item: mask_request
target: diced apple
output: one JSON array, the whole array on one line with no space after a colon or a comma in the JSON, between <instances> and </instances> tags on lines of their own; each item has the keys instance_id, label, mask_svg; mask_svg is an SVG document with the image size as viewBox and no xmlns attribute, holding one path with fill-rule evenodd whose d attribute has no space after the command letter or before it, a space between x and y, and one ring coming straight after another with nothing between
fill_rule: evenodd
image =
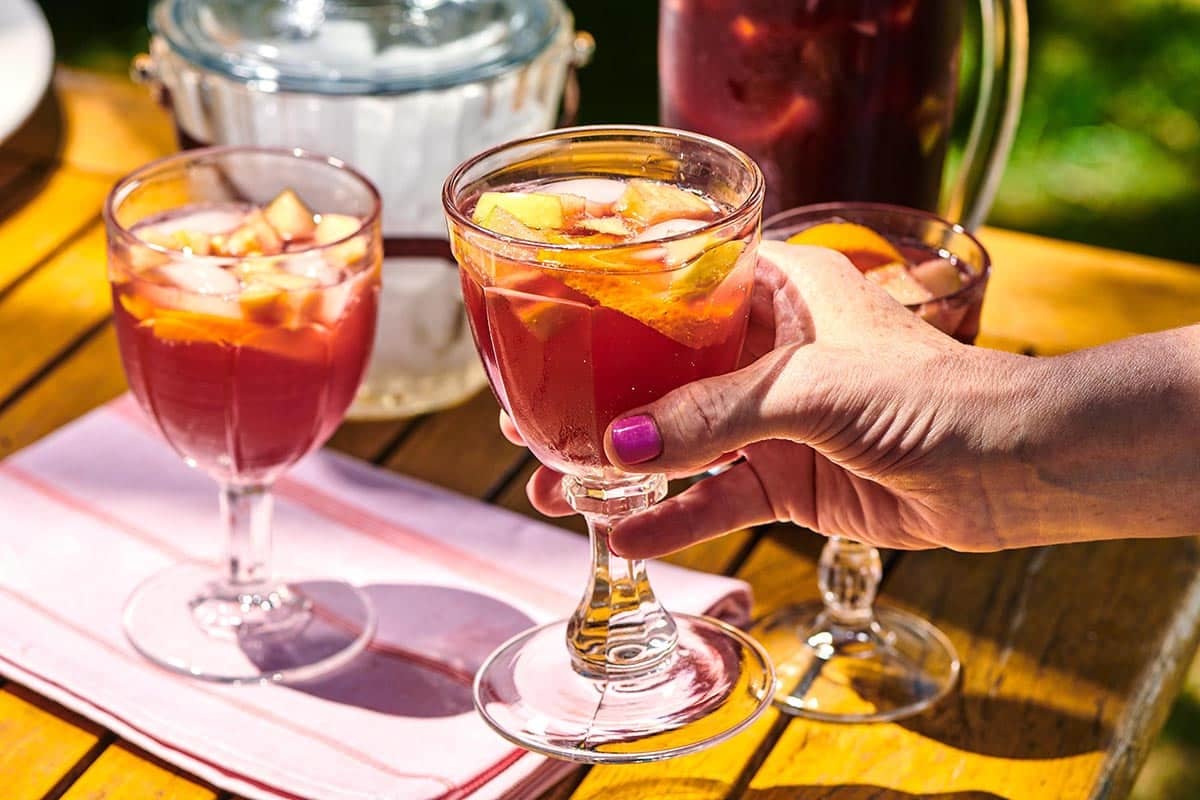
<instances>
[{"instance_id":1,"label":"diced apple","mask_svg":"<svg viewBox=\"0 0 1200 800\"><path fill-rule=\"evenodd\" d=\"M354 236L362 227L362 222L356 217L339 214L322 214L313 234L314 242L318 245L328 245L346 240L337 246L325 249L327 259L334 267L349 267L367 256L367 239L363 236Z\"/></svg>"},{"instance_id":2,"label":"diced apple","mask_svg":"<svg viewBox=\"0 0 1200 800\"><path fill-rule=\"evenodd\" d=\"M553 230L539 229L532 228L502 206L495 206L482 224L486 228L493 232L516 239L533 242L554 243L562 243L566 240L564 236Z\"/></svg>"},{"instance_id":3,"label":"diced apple","mask_svg":"<svg viewBox=\"0 0 1200 800\"><path fill-rule=\"evenodd\" d=\"M284 241L266 219L261 210L255 209L248 214L240 227L226 237L214 236L212 242L214 254L239 258L251 255L273 255L282 252Z\"/></svg>"},{"instance_id":4,"label":"diced apple","mask_svg":"<svg viewBox=\"0 0 1200 800\"><path fill-rule=\"evenodd\" d=\"M964 285L963 277L956 265L947 259L943 258L934 258L911 267L911 274L936 297L944 297L959 291Z\"/></svg>"},{"instance_id":5,"label":"diced apple","mask_svg":"<svg viewBox=\"0 0 1200 800\"><path fill-rule=\"evenodd\" d=\"M557 196L562 206L563 220L563 227L570 227L574 222L587 213L587 200L583 197L577 195L567 194L562 194Z\"/></svg>"},{"instance_id":6,"label":"diced apple","mask_svg":"<svg viewBox=\"0 0 1200 800\"><path fill-rule=\"evenodd\" d=\"M264 215L267 221L285 241L289 241L311 237L317 226L312 210L308 208L293 190L287 188L274 198L265 208Z\"/></svg>"},{"instance_id":7,"label":"diced apple","mask_svg":"<svg viewBox=\"0 0 1200 800\"><path fill-rule=\"evenodd\" d=\"M634 179L629 181L623 194L614 207L623 216L634 219L644 225L652 225L670 219L713 219L716 215L715 211L704 199L681 188L664 183L640 179Z\"/></svg>"},{"instance_id":8,"label":"diced apple","mask_svg":"<svg viewBox=\"0 0 1200 800\"><path fill-rule=\"evenodd\" d=\"M594 232L623 238L631 236L633 232L629 225L622 218L615 216L604 216L602 217L586 217L576 222L575 227Z\"/></svg>"},{"instance_id":9,"label":"diced apple","mask_svg":"<svg viewBox=\"0 0 1200 800\"><path fill-rule=\"evenodd\" d=\"M531 228L560 230L566 227L566 217L562 196L535 192L485 192L480 196L473 213L473 220L481 225L490 217L494 209L500 208L512 215L524 225Z\"/></svg>"},{"instance_id":10,"label":"diced apple","mask_svg":"<svg viewBox=\"0 0 1200 800\"><path fill-rule=\"evenodd\" d=\"M868 279L879 285L884 289L897 301L907 306L917 305L931 300L934 296L928 289L915 279L906 266L901 263L894 263L868 270L865 275Z\"/></svg>"},{"instance_id":11,"label":"diced apple","mask_svg":"<svg viewBox=\"0 0 1200 800\"><path fill-rule=\"evenodd\" d=\"M288 324L294 322L298 312L306 306L308 292L317 288L319 283L314 279L285 272L262 272L251 275L238 297L241 309L246 318L264 324Z\"/></svg>"},{"instance_id":12,"label":"diced apple","mask_svg":"<svg viewBox=\"0 0 1200 800\"><path fill-rule=\"evenodd\" d=\"M745 247L745 241L735 240L718 245L706 251L691 264L675 272L671 281L671 290L677 296L702 295L719 285L732 271Z\"/></svg>"}]
</instances>

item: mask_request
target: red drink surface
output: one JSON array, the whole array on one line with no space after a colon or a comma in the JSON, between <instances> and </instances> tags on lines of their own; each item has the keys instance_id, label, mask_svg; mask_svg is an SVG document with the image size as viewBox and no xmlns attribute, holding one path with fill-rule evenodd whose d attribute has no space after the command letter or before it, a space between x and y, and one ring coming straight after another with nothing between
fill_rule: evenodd
<instances>
[{"instance_id":1,"label":"red drink surface","mask_svg":"<svg viewBox=\"0 0 1200 800\"><path fill-rule=\"evenodd\" d=\"M250 483L268 480L326 440L341 421L361 381L374 335L379 275L378 265L361 267L334 285L251 297L247 291L226 295L199 294L146 277L130 263L129 252L110 251L114 322L129 385L142 406L177 452L220 479Z\"/></svg>"},{"instance_id":2,"label":"red drink surface","mask_svg":"<svg viewBox=\"0 0 1200 800\"><path fill-rule=\"evenodd\" d=\"M731 371L738 366L748 318L756 229L737 232L746 242L708 239L694 248L685 265L677 266L654 260L668 258L666 249L648 241L631 249L560 251L545 256L569 262L570 268L511 256L499 245L492 251L455 237L456 254L462 266L463 291L471 327L494 392L539 460L558 470L579 475L600 475L612 468L603 451L603 434L612 420L689 382ZM681 276L705 254L723 247L736 256L722 262L715 284L697 279L700 289L681 288ZM593 272L585 267L591 262L606 265ZM721 214L714 203L712 219Z\"/></svg>"},{"instance_id":3,"label":"red drink surface","mask_svg":"<svg viewBox=\"0 0 1200 800\"><path fill-rule=\"evenodd\" d=\"M665 125L709 134L742 148L759 163L767 180L764 213L830 200L866 200L936 210L957 86L963 3L938 0L739 0L662 0L660 19L661 116Z\"/></svg>"}]
</instances>

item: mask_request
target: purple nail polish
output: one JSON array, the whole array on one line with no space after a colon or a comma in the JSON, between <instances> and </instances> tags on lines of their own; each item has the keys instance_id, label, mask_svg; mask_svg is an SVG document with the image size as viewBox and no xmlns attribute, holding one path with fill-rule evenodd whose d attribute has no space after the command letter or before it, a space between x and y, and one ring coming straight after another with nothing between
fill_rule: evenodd
<instances>
[{"instance_id":1,"label":"purple nail polish","mask_svg":"<svg viewBox=\"0 0 1200 800\"><path fill-rule=\"evenodd\" d=\"M611 432L612 444L618 458L625 464L639 464L656 458L662 453L663 445L662 438L652 417L648 415L635 415L613 423Z\"/></svg>"}]
</instances>

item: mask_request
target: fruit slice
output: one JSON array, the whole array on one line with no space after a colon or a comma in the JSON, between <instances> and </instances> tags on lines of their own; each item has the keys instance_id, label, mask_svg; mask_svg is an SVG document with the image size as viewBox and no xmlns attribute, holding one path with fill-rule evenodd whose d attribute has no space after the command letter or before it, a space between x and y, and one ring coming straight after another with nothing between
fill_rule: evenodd
<instances>
[{"instance_id":1,"label":"fruit slice","mask_svg":"<svg viewBox=\"0 0 1200 800\"><path fill-rule=\"evenodd\" d=\"M963 277L955 264L944 258L934 258L911 267L911 275L924 286L936 297L944 297L959 291L964 285Z\"/></svg>"},{"instance_id":2,"label":"fruit slice","mask_svg":"<svg viewBox=\"0 0 1200 800\"><path fill-rule=\"evenodd\" d=\"M620 216L603 216L601 217L586 217L580 220L575 224L575 228L580 228L597 233L601 233L623 238L632 236L633 232L629 225Z\"/></svg>"},{"instance_id":3,"label":"fruit slice","mask_svg":"<svg viewBox=\"0 0 1200 800\"><path fill-rule=\"evenodd\" d=\"M670 219L713 219L716 215L715 210L702 198L676 186L660 182L641 179L634 179L629 181L623 194L615 206L617 212L623 216L634 219L644 225L652 225Z\"/></svg>"},{"instance_id":4,"label":"fruit slice","mask_svg":"<svg viewBox=\"0 0 1200 800\"><path fill-rule=\"evenodd\" d=\"M738 240L723 243L708 250L690 265L677 271L671 278L671 292L677 297L694 297L702 295L710 291L720 284L732 271L745 248L745 242Z\"/></svg>"},{"instance_id":5,"label":"fruit slice","mask_svg":"<svg viewBox=\"0 0 1200 800\"><path fill-rule=\"evenodd\" d=\"M246 318L263 324L288 325L295 324L309 305L318 302L309 298L310 292L318 287L318 281L310 277L281 272L264 272L251 275L238 297L240 307Z\"/></svg>"},{"instance_id":6,"label":"fruit slice","mask_svg":"<svg viewBox=\"0 0 1200 800\"><path fill-rule=\"evenodd\" d=\"M801 231L787 239L787 243L825 247L839 251L848 257L860 271L865 272L886 265L905 262L904 257L889 241L869 227L849 222L840 221L819 224Z\"/></svg>"},{"instance_id":7,"label":"fruit slice","mask_svg":"<svg viewBox=\"0 0 1200 800\"><path fill-rule=\"evenodd\" d=\"M213 236L212 241L213 254L240 258L251 255L273 255L282 252L284 241L266 219L261 210L255 209L248 213L242 225L227 236Z\"/></svg>"},{"instance_id":8,"label":"fruit slice","mask_svg":"<svg viewBox=\"0 0 1200 800\"><path fill-rule=\"evenodd\" d=\"M567 217L562 196L535 192L485 192L480 197L473 212L473 221L486 227L486 223L495 209L500 208L530 228L559 230L565 228ZM584 204L571 203L578 212L582 213Z\"/></svg>"},{"instance_id":9,"label":"fruit slice","mask_svg":"<svg viewBox=\"0 0 1200 800\"><path fill-rule=\"evenodd\" d=\"M294 191L286 188L268 204L263 212L266 220L285 241L289 241L311 237L315 231L317 226L312 210L308 208Z\"/></svg>"},{"instance_id":10,"label":"fruit slice","mask_svg":"<svg viewBox=\"0 0 1200 800\"><path fill-rule=\"evenodd\" d=\"M917 305L933 299L934 295L924 286L914 278L907 267L901 263L894 263L868 270L865 275L868 279L876 283L886 290L895 300L907 306Z\"/></svg>"},{"instance_id":11,"label":"fruit slice","mask_svg":"<svg viewBox=\"0 0 1200 800\"><path fill-rule=\"evenodd\" d=\"M328 245L347 240L333 247L327 248L324 252L329 262L335 267L348 267L365 258L367 253L367 242L364 236L354 236L362 227L362 221L356 217L342 214L322 214L313 234L314 242L318 245Z\"/></svg>"}]
</instances>

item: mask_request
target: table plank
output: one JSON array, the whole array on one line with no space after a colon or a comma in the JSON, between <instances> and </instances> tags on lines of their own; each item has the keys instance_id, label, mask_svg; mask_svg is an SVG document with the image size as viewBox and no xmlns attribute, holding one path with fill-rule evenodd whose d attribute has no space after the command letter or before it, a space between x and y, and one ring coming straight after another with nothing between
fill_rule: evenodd
<instances>
[{"instance_id":1,"label":"table plank","mask_svg":"<svg viewBox=\"0 0 1200 800\"><path fill-rule=\"evenodd\" d=\"M1046 356L1083 348L1137 334L1200 322L1200 270L1197 266L990 228L983 231L980 237L993 257L994 268L985 299L979 341L980 345L1015 351L1031 350Z\"/></svg>"},{"instance_id":2,"label":"table plank","mask_svg":"<svg viewBox=\"0 0 1200 800\"><path fill-rule=\"evenodd\" d=\"M101 739L103 728L51 702L16 684L10 684L0 690L0 774L4 800L41 800Z\"/></svg>"},{"instance_id":3,"label":"table plank","mask_svg":"<svg viewBox=\"0 0 1200 800\"><path fill-rule=\"evenodd\" d=\"M122 742L107 748L94 763L70 788L63 796L63 800L144 800L148 798L169 798L173 800L216 800L217 790L197 782L175 768L126 743Z\"/></svg>"},{"instance_id":4,"label":"table plank","mask_svg":"<svg viewBox=\"0 0 1200 800\"><path fill-rule=\"evenodd\" d=\"M842 726L794 720L753 779L747 797L764 800L816 797L915 797L1091 798L1124 796L1181 680L1196 643L1196 616L1200 608L1200 544L1191 539L1156 541L1123 541L978 555L937 552L905 555L886 580L884 597L929 617L952 638L965 664L962 689L931 712L898 725ZM839 758L812 758L812 753L839 753ZM828 791L833 786L857 787L844 793Z\"/></svg>"}]
</instances>

